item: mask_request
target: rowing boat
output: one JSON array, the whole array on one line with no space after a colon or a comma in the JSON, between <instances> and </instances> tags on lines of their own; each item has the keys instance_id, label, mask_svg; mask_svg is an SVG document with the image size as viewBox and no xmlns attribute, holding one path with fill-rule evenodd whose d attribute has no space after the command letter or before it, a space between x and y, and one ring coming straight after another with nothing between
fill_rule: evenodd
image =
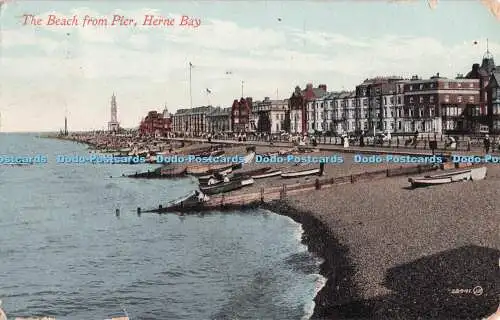
<instances>
[{"instance_id":1,"label":"rowing boat","mask_svg":"<svg viewBox=\"0 0 500 320\"><path fill-rule=\"evenodd\" d=\"M232 181L219 183L214 185L204 186L200 186L200 191L205 194L210 195L229 192L232 191L239 189L245 186L251 185L255 182L254 181L251 177L246 177L243 179L234 180Z\"/></svg>"},{"instance_id":2,"label":"rowing boat","mask_svg":"<svg viewBox=\"0 0 500 320\"><path fill-rule=\"evenodd\" d=\"M273 171L269 171L262 174L254 175L252 175L252 178L255 179L269 178L270 177L279 176L283 173L282 172L281 170L275 170Z\"/></svg>"},{"instance_id":3,"label":"rowing boat","mask_svg":"<svg viewBox=\"0 0 500 320\"><path fill-rule=\"evenodd\" d=\"M210 165L192 166L188 166L186 173L192 175L198 176L203 175L207 175L212 174L230 169L232 169L233 165L234 164L223 164L219 165Z\"/></svg>"},{"instance_id":4,"label":"rowing boat","mask_svg":"<svg viewBox=\"0 0 500 320\"><path fill-rule=\"evenodd\" d=\"M134 178L154 179L171 178L183 176L184 176L186 172L186 166L180 166L176 167L165 167L159 168L153 171L142 172L129 175L127 177Z\"/></svg>"},{"instance_id":5,"label":"rowing boat","mask_svg":"<svg viewBox=\"0 0 500 320\"><path fill-rule=\"evenodd\" d=\"M272 168L270 167L265 167L261 168L258 168L256 169L239 172L233 173L233 177L247 176L251 176L263 174L267 172Z\"/></svg>"},{"instance_id":6,"label":"rowing boat","mask_svg":"<svg viewBox=\"0 0 500 320\"><path fill-rule=\"evenodd\" d=\"M281 177L286 179L287 178L294 178L307 176L314 175L322 175L322 170L319 168L314 168L316 169L300 170L302 171L289 172L281 173Z\"/></svg>"},{"instance_id":7,"label":"rowing boat","mask_svg":"<svg viewBox=\"0 0 500 320\"><path fill-rule=\"evenodd\" d=\"M420 187L445 184L456 182L472 180L473 181L481 180L485 179L487 172L487 167L483 166L469 169L447 172L440 174L425 176L421 178L409 178L408 180L413 188Z\"/></svg>"}]
</instances>

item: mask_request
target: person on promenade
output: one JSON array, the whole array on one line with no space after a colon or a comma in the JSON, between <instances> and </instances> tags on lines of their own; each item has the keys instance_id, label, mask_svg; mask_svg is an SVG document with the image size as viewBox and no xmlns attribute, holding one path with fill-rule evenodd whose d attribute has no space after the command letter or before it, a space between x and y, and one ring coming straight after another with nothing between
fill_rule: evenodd
<instances>
[{"instance_id":1,"label":"person on promenade","mask_svg":"<svg viewBox=\"0 0 500 320\"><path fill-rule=\"evenodd\" d=\"M491 143L490 142L489 136L487 133L486 135L483 142L484 144L485 152L488 153L489 153Z\"/></svg>"},{"instance_id":2,"label":"person on promenade","mask_svg":"<svg viewBox=\"0 0 500 320\"><path fill-rule=\"evenodd\" d=\"M362 131L360 135L360 147L364 147L365 146L364 137L364 132Z\"/></svg>"}]
</instances>

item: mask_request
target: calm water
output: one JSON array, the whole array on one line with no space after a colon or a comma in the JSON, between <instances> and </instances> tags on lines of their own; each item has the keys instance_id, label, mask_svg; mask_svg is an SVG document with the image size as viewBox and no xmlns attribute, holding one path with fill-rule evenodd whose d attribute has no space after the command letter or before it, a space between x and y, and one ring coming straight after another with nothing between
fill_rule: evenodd
<instances>
[{"instance_id":1,"label":"calm water","mask_svg":"<svg viewBox=\"0 0 500 320\"><path fill-rule=\"evenodd\" d=\"M0 134L0 154L23 155L43 154L49 157L49 164L24 167L0 166L0 298L9 317L35 315L52 315L60 319L103 319L109 314L126 308L132 319L302 319L312 312L314 295L324 279L317 274L319 259L311 256L300 242L302 227L290 219L265 211L220 213L216 212L202 216L187 216L144 214L138 218L135 211L137 206L147 208L178 197L195 188L196 184L191 178L169 181L139 180L109 177L152 167L145 165L64 165L55 163L55 154L84 154L88 152L84 145L26 135ZM115 217L115 208L121 208L120 218Z\"/></svg>"}]
</instances>

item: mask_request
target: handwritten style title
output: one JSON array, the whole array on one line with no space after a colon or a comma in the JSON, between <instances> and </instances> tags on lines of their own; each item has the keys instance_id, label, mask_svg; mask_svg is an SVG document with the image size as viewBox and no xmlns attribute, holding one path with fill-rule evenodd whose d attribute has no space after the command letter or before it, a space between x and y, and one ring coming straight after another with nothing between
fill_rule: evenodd
<instances>
[{"instance_id":1,"label":"handwritten style title","mask_svg":"<svg viewBox=\"0 0 500 320\"><path fill-rule=\"evenodd\" d=\"M111 17L93 17L86 14L83 18L76 15L70 17L51 14L44 18L36 16L32 14L24 14L22 17L22 25L43 26L53 26L70 27L74 26L89 27L106 27L119 26L130 27L143 26L166 27L179 26L183 27L198 28L201 24L201 19L184 15L178 18L173 18L151 15L145 15L139 22L135 19L126 17L123 15L114 15Z\"/></svg>"}]
</instances>

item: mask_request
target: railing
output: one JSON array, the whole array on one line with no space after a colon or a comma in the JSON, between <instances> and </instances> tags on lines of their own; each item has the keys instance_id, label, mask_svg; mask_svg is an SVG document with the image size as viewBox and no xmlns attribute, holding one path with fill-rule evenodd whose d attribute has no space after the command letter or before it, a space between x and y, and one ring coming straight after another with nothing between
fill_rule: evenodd
<instances>
[{"instance_id":1,"label":"railing","mask_svg":"<svg viewBox=\"0 0 500 320\"><path fill-rule=\"evenodd\" d=\"M483 137L477 136L434 134L421 133L418 138L414 141L414 135L403 135L399 134L395 135L389 140L380 140L369 136L364 138L365 147L400 148L411 149L430 150L429 141L437 141L437 150L451 151L455 150L460 151L470 151L473 149L484 149ZM261 137L253 135L248 135L244 141L268 142L291 143L290 138L286 136L277 135L273 136ZM343 145L343 138L336 136L320 136L315 138L318 145ZM500 135L490 135L490 152L496 152L500 151ZM350 146L360 146L360 139L358 137L349 141ZM454 137L456 146L453 150L448 142L450 137Z\"/></svg>"}]
</instances>

